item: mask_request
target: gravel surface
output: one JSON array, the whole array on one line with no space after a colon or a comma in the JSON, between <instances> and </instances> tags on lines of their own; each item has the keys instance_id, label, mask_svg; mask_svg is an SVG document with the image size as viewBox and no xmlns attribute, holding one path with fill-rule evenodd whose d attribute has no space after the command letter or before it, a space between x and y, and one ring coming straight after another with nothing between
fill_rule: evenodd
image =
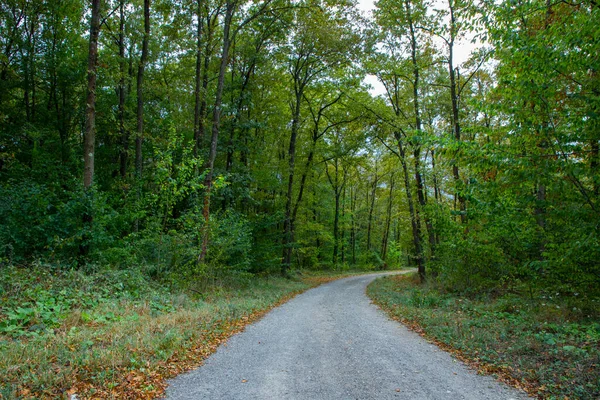
<instances>
[{"instance_id":1,"label":"gravel surface","mask_svg":"<svg viewBox=\"0 0 600 400\"><path fill-rule=\"evenodd\" d=\"M193 399L350 399L459 399L490 400L527 399L525 395L496 381L490 377L480 376L450 355L388 317L370 302L365 293L366 286L380 274L372 274L342 279L308 291L269 313L262 319L228 341L198 369L180 376L170 381L166 399L176 400Z\"/></svg>"}]
</instances>

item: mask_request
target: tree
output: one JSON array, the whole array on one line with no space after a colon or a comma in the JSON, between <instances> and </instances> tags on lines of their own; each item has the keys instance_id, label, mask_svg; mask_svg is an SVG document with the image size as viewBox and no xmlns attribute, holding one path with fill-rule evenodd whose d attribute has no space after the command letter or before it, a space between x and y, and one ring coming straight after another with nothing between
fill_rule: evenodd
<instances>
[{"instance_id":1,"label":"tree","mask_svg":"<svg viewBox=\"0 0 600 400\"><path fill-rule=\"evenodd\" d=\"M94 168L95 132L96 104L96 87L97 75L98 53L98 38L100 30L100 16L101 0L93 0L92 3L90 25L88 61L87 91L86 110L86 118L84 140L84 189L89 190L93 184Z\"/></svg>"},{"instance_id":2,"label":"tree","mask_svg":"<svg viewBox=\"0 0 600 400\"><path fill-rule=\"evenodd\" d=\"M321 7L309 3L300 7L296 10L294 31L291 42L287 47L287 69L291 78L292 96L290 105L292 117L289 144L287 154L288 163L286 201L283 228L283 251L281 269L282 275L286 275L291 264L294 241L294 224L293 215L294 181L296 170L296 146L301 127L302 102L308 88L325 74L328 69L333 70L346 67L350 64L352 53L347 53L350 44L356 42L356 36L344 24L344 11L349 11L341 9L334 13Z\"/></svg>"}]
</instances>

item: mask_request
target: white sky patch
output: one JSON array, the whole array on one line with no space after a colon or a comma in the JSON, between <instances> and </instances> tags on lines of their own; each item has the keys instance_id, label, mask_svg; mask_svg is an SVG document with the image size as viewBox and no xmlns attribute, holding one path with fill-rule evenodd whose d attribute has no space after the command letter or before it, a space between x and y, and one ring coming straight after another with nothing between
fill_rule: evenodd
<instances>
[{"instance_id":1,"label":"white sky patch","mask_svg":"<svg viewBox=\"0 0 600 400\"><path fill-rule=\"evenodd\" d=\"M368 74L362 82L370 86L369 92L372 96L376 97L377 96L385 96L386 92L385 87L379 80L375 75Z\"/></svg>"},{"instance_id":2,"label":"white sky patch","mask_svg":"<svg viewBox=\"0 0 600 400\"><path fill-rule=\"evenodd\" d=\"M473 42L474 34L471 34L457 41L454 46L454 66L458 67L469 59L472 53L484 45L478 41ZM374 96L385 96L386 93L384 85L373 75L367 75L363 81L363 82L372 88L368 91ZM358 0L357 7L367 17L372 18L372 12L375 8L374 0ZM434 37L434 42L439 49L443 54L447 54L447 48L442 39ZM446 6L444 0L434 0L434 4L436 8L442 8Z\"/></svg>"},{"instance_id":3,"label":"white sky patch","mask_svg":"<svg viewBox=\"0 0 600 400\"><path fill-rule=\"evenodd\" d=\"M370 15L371 11L375 8L374 1L375 0L358 0L358 4L357 5L358 9Z\"/></svg>"}]
</instances>

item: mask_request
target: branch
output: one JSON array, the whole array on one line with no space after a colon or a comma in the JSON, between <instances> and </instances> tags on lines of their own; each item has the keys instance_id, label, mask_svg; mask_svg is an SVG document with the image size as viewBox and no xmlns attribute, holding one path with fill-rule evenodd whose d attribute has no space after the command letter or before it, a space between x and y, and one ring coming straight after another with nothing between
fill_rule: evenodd
<instances>
[{"instance_id":1,"label":"branch","mask_svg":"<svg viewBox=\"0 0 600 400\"><path fill-rule=\"evenodd\" d=\"M119 6L118 6L111 11L109 13L105 18L101 20L100 25L101 26L105 24L108 18L110 18L119 8Z\"/></svg>"},{"instance_id":2,"label":"branch","mask_svg":"<svg viewBox=\"0 0 600 400\"><path fill-rule=\"evenodd\" d=\"M467 84L472 78L475 75L476 71L477 73L485 61L488 53L486 53L482 58L476 68L472 72L467 79L462 85L460 85L458 93L460 95Z\"/></svg>"},{"instance_id":3,"label":"branch","mask_svg":"<svg viewBox=\"0 0 600 400\"><path fill-rule=\"evenodd\" d=\"M443 40L449 47L451 46L450 42L443 36L442 35L435 32L432 29L421 26L415 26L416 29L419 29L427 32L434 36L436 36Z\"/></svg>"},{"instance_id":4,"label":"branch","mask_svg":"<svg viewBox=\"0 0 600 400\"><path fill-rule=\"evenodd\" d=\"M401 155L387 144L379 135L376 135L376 138L390 151L400 159L402 159Z\"/></svg>"}]
</instances>

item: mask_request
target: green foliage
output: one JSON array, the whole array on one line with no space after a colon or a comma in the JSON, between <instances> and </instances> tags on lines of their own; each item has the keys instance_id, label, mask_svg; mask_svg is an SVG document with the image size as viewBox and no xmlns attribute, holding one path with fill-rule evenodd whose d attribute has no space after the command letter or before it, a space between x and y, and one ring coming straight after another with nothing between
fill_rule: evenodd
<instances>
[{"instance_id":1,"label":"green foliage","mask_svg":"<svg viewBox=\"0 0 600 400\"><path fill-rule=\"evenodd\" d=\"M76 270L50 270L48 265L26 268L7 267L0 270L0 297L2 301L0 312L0 393L7 398L16 398L25 389L35 397L45 396L58 397L67 390L84 381L93 385L96 390L114 389L132 373L141 374L152 371L175 354L181 355L202 343L206 345L205 352L214 344L214 338L235 328L241 319L248 321L258 311L264 311L286 296L309 287L309 283L274 277L230 280L227 285L212 287L202 293L182 292L177 287L155 283L141 268L109 269L86 273Z\"/></svg>"},{"instance_id":2,"label":"green foliage","mask_svg":"<svg viewBox=\"0 0 600 400\"><path fill-rule=\"evenodd\" d=\"M291 266L310 269L395 268L420 263L426 277L449 292L476 298L483 293L502 297L502 310L485 311L489 318L520 321L509 293L536 299L551 292L576 297L574 293L597 294L600 287L600 148L599 8L593 4L549 3L539 0L473 3L454 0L437 8L425 0L380 0L370 23L358 16L350 1L311 0L290 8L279 2L235 3L230 27L236 38L226 60L221 60L226 20L222 4L207 1L201 9L177 2L151 2L151 32L138 121L137 87L143 28L141 2L125 2L123 9L106 3L100 35L93 188L82 189L82 134L85 124L88 41L88 4L80 0L55 2L10 0L0 5L0 221L0 267L20 283L14 265L45 270L47 279L62 279L67 274L90 274L99 290L90 290L91 281L77 278L85 289L56 288L38 293L23 291L23 302L2 304L2 331L15 337L47 335L79 310L85 323L123 322L111 308L91 312L115 291L137 302L149 285L166 282L201 292L231 284L244 289L256 274L273 274L280 271L284 250L291 249ZM417 310L445 307L453 298L416 292L404 301ZM566 354L577 353L555 330L545 330L539 340L552 341ZM486 44L465 60L457 60L460 45L471 38ZM385 86L385 95L376 96L364 87L367 72ZM578 314L589 315L596 304L581 298L572 303ZM159 297L150 312L170 314L172 305ZM159 349L165 358L177 339L167 333ZM209 240L207 259L199 262L205 232ZM212 192L204 187L210 170Z\"/></svg>"},{"instance_id":3,"label":"green foliage","mask_svg":"<svg viewBox=\"0 0 600 400\"><path fill-rule=\"evenodd\" d=\"M213 219L211 222L211 249L209 255L209 263L215 267L232 271L239 273L247 272L250 268L252 263L252 232L250 224L243 215L232 211L228 211L221 214L213 214Z\"/></svg>"},{"instance_id":4,"label":"green foliage","mask_svg":"<svg viewBox=\"0 0 600 400\"><path fill-rule=\"evenodd\" d=\"M87 229L82 222L82 215L86 212L95 217L95 223L92 227L90 246L97 251L113 244L119 230L119 222L118 213L107 206L106 194L95 191L84 195L82 187L75 191L67 191L59 186L40 184L29 180L19 184L10 182L0 188L0 241L3 245L2 252L8 261L18 263L29 260L33 257L44 254L61 259L74 259L78 254L79 247L82 243Z\"/></svg>"},{"instance_id":5,"label":"green foliage","mask_svg":"<svg viewBox=\"0 0 600 400\"><path fill-rule=\"evenodd\" d=\"M414 283L414 277L380 278L368 287L368 294L393 316L421 327L427 336L458 350L468 358L480 363L480 368L485 371L507 374L521 381L529 390L543 398L571 398L592 399L600 395L597 368L599 358L600 325L596 322L600 316L597 308L589 314L581 314L575 305L579 302L576 297L549 295L544 298L532 300L522 295L509 294L498 297L481 296L470 298L446 292L442 288L432 284L424 286ZM598 304L599 298L588 298L585 302Z\"/></svg>"}]
</instances>

